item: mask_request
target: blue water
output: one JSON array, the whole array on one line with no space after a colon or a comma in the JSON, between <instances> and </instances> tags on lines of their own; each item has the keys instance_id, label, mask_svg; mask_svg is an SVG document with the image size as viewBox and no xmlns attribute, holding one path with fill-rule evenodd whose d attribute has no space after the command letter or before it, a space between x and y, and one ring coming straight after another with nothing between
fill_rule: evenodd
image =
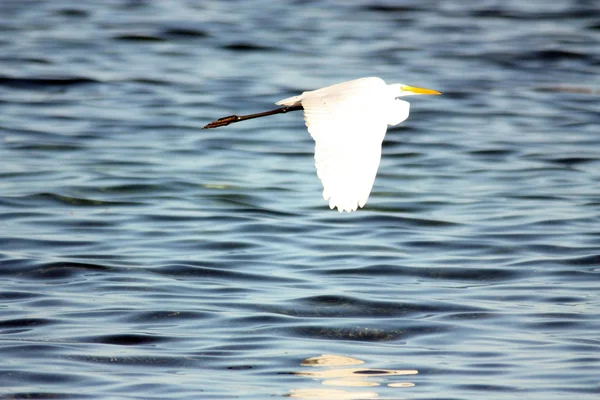
<instances>
[{"instance_id":1,"label":"blue water","mask_svg":"<svg viewBox=\"0 0 600 400\"><path fill-rule=\"evenodd\" d=\"M10 399L261 399L282 397L332 399L597 399L600 392L600 17L597 1L358 1L354 2L230 1L1 1L0 10L0 397ZM411 117L387 133L380 170L366 208L350 214L329 210L313 165L313 142L298 111L205 131L200 128L218 117L270 110L275 101L308 90L364 76L440 90L444 95L411 97Z\"/></svg>"}]
</instances>

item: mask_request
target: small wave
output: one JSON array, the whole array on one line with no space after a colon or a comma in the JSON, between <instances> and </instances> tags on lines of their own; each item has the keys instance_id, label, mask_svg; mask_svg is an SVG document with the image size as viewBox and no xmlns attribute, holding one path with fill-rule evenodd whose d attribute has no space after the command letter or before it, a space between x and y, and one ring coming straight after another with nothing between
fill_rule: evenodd
<instances>
[{"instance_id":1,"label":"small wave","mask_svg":"<svg viewBox=\"0 0 600 400\"><path fill-rule=\"evenodd\" d=\"M25 89L42 89L56 87L66 87L82 85L99 83L99 81L90 78L82 77L18 77L0 76L0 86L4 86L12 88Z\"/></svg>"}]
</instances>

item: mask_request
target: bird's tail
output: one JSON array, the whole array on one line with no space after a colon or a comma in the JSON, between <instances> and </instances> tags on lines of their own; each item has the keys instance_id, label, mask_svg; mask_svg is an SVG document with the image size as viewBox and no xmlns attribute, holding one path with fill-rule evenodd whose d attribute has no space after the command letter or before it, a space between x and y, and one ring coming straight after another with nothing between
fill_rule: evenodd
<instances>
[{"instance_id":1,"label":"bird's tail","mask_svg":"<svg viewBox=\"0 0 600 400\"><path fill-rule=\"evenodd\" d=\"M274 104L287 107L301 106L302 95L298 95L296 96L290 97L279 101Z\"/></svg>"}]
</instances>

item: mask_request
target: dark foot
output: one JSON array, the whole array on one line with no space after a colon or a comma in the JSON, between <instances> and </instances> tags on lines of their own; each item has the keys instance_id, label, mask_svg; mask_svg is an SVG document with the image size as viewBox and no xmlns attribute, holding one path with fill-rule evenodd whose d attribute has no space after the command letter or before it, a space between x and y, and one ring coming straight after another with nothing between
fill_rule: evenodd
<instances>
[{"instance_id":1,"label":"dark foot","mask_svg":"<svg viewBox=\"0 0 600 400\"><path fill-rule=\"evenodd\" d=\"M203 127L203 129L206 129L215 128L228 125L233 122L237 122L240 118L236 115L232 115L232 116L223 117L208 124Z\"/></svg>"}]
</instances>

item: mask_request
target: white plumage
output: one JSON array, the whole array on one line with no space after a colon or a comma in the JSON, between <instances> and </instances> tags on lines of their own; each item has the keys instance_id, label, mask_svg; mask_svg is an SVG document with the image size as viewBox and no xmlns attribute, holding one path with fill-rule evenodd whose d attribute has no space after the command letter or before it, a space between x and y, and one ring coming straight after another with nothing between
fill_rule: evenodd
<instances>
[{"instance_id":1,"label":"white plumage","mask_svg":"<svg viewBox=\"0 0 600 400\"><path fill-rule=\"evenodd\" d=\"M388 125L396 125L408 117L409 103L395 98L401 95L400 89L395 91L380 78L370 77L346 82L312 91L305 92L301 95L288 98L275 103L282 106L294 106L301 105L304 109L304 118L309 132L315 141L315 163L318 176L323 183L323 198L329 201L330 209L337 207L339 211L353 211L366 204L374 182L381 156L381 147Z\"/></svg>"}]
</instances>

